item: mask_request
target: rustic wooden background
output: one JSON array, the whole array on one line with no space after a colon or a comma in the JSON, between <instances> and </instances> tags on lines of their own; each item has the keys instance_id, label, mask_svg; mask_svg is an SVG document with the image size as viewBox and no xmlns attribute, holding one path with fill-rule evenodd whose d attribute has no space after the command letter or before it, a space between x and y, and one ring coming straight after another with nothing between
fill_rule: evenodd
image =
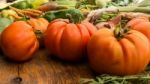
<instances>
[{"instance_id":1,"label":"rustic wooden background","mask_svg":"<svg viewBox=\"0 0 150 84\"><path fill-rule=\"evenodd\" d=\"M53 58L49 56L48 55L44 49L42 49L37 52L32 60L22 63L18 63L12 62L8 60L3 56L1 54L0 59L0 84L80 84L80 78L89 78L93 77L93 74L86 62L74 63L70 63L64 62L58 59L54 58Z\"/></svg>"}]
</instances>

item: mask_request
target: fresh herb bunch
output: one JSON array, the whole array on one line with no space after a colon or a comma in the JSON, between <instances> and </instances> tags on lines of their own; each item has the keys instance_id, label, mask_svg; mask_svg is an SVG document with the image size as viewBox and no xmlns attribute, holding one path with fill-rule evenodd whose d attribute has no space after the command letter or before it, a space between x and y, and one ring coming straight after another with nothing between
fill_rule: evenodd
<instances>
[{"instance_id":1,"label":"fresh herb bunch","mask_svg":"<svg viewBox=\"0 0 150 84\"><path fill-rule=\"evenodd\" d=\"M98 18L95 22L95 24L101 22L105 22L109 21L114 18L119 14L117 13L109 13L103 12L105 13L101 13L103 14L99 17L101 18Z\"/></svg>"},{"instance_id":2,"label":"fresh herb bunch","mask_svg":"<svg viewBox=\"0 0 150 84\"><path fill-rule=\"evenodd\" d=\"M81 79L81 84L148 84L148 83L150 79L150 75L149 74L147 75L138 75L124 76L113 76L105 74L103 75L98 76L94 79Z\"/></svg>"}]
</instances>

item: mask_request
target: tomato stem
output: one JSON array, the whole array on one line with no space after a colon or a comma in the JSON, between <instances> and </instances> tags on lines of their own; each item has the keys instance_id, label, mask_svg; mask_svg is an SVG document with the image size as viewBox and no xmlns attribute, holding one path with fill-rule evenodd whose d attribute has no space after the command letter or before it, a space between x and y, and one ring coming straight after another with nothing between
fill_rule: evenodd
<instances>
[{"instance_id":1,"label":"tomato stem","mask_svg":"<svg viewBox=\"0 0 150 84\"><path fill-rule=\"evenodd\" d=\"M34 32L37 38L40 39L41 38L43 33L41 33L43 32L39 30L35 30L35 32Z\"/></svg>"},{"instance_id":2,"label":"tomato stem","mask_svg":"<svg viewBox=\"0 0 150 84\"><path fill-rule=\"evenodd\" d=\"M116 26L114 30L114 34L117 39L119 40L123 38L124 36L125 35L126 35L129 30L129 28L124 28L126 24L128 21L126 18L122 17L121 18L118 24L116 24Z\"/></svg>"}]
</instances>

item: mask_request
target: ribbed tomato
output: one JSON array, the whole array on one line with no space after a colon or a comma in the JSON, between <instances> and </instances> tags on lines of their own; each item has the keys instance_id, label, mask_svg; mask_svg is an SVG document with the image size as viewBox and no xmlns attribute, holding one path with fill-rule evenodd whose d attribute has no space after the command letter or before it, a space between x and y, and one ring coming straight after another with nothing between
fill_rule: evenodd
<instances>
[{"instance_id":1,"label":"ribbed tomato","mask_svg":"<svg viewBox=\"0 0 150 84\"><path fill-rule=\"evenodd\" d=\"M77 24L71 23L65 21L55 20L56 21L52 21L49 25L47 30L45 34L45 45L49 52L50 52L60 58L68 61L74 61L82 59L83 57L86 53L86 47L87 43L91 36L96 30L96 28L90 23L85 21Z\"/></svg>"},{"instance_id":2,"label":"ribbed tomato","mask_svg":"<svg viewBox=\"0 0 150 84\"><path fill-rule=\"evenodd\" d=\"M126 27L136 30L142 33L146 36L147 36L147 37L149 40L150 42L150 26L149 17L137 17L131 20L127 23Z\"/></svg>"},{"instance_id":3,"label":"ribbed tomato","mask_svg":"<svg viewBox=\"0 0 150 84\"><path fill-rule=\"evenodd\" d=\"M92 69L97 72L101 74L105 73L109 74L120 75L125 75L136 74L144 70L148 64L150 59L150 43L147 37L143 34L135 30L123 31L120 32L116 34L115 33L113 33L117 31L113 31L107 28L103 28L99 30L91 37L91 38L88 44L88 57L89 63ZM125 32L122 34L120 33Z\"/></svg>"}]
</instances>

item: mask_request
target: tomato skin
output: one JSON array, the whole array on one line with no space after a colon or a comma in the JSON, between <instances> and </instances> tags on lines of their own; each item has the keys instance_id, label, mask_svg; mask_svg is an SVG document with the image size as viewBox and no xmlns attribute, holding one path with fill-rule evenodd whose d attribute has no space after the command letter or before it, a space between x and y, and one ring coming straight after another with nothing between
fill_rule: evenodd
<instances>
[{"instance_id":1,"label":"tomato skin","mask_svg":"<svg viewBox=\"0 0 150 84\"><path fill-rule=\"evenodd\" d=\"M35 33L36 31L37 37L41 47L44 47L44 39L43 35L46 31L49 23L46 19L42 18L36 18L38 19L32 18L31 18L26 22L30 25L31 25L34 31Z\"/></svg>"},{"instance_id":2,"label":"tomato skin","mask_svg":"<svg viewBox=\"0 0 150 84\"><path fill-rule=\"evenodd\" d=\"M104 74L123 75L127 75L136 74L143 71L146 67L148 65L150 57L150 43L147 37L143 34L139 32L134 30L130 30L127 35L122 38L123 39L117 40L116 38L113 31L109 29L105 28L98 30L91 38L88 44L88 57L89 63L92 69L96 72L100 74Z\"/></svg>"},{"instance_id":3,"label":"tomato skin","mask_svg":"<svg viewBox=\"0 0 150 84\"><path fill-rule=\"evenodd\" d=\"M39 43L36 37L36 36L33 31L32 27L25 22L23 21L17 21L13 23L4 30L1 35L1 46L4 53L9 59L16 61L25 61L31 59L36 51L37 51L39 47Z\"/></svg>"},{"instance_id":4,"label":"tomato skin","mask_svg":"<svg viewBox=\"0 0 150 84\"><path fill-rule=\"evenodd\" d=\"M130 28L138 31L144 34L149 40L150 42L150 22L149 21L145 21L142 19L140 19L136 18L132 20L127 23L127 27L131 27Z\"/></svg>"},{"instance_id":5,"label":"tomato skin","mask_svg":"<svg viewBox=\"0 0 150 84\"><path fill-rule=\"evenodd\" d=\"M47 30L47 27L49 23L46 19L42 18L34 19L36 18L32 18L28 20L27 23L31 25L34 31L39 30L43 33Z\"/></svg>"},{"instance_id":6,"label":"tomato skin","mask_svg":"<svg viewBox=\"0 0 150 84\"><path fill-rule=\"evenodd\" d=\"M84 22L79 24L69 23L62 21L57 21L55 20L51 22L48 27L47 31L45 33L45 45L48 51L57 56L57 57L66 61L77 61L82 59L86 53L86 47L87 43L91 36L96 30L96 28L92 24L88 22Z\"/></svg>"}]
</instances>

